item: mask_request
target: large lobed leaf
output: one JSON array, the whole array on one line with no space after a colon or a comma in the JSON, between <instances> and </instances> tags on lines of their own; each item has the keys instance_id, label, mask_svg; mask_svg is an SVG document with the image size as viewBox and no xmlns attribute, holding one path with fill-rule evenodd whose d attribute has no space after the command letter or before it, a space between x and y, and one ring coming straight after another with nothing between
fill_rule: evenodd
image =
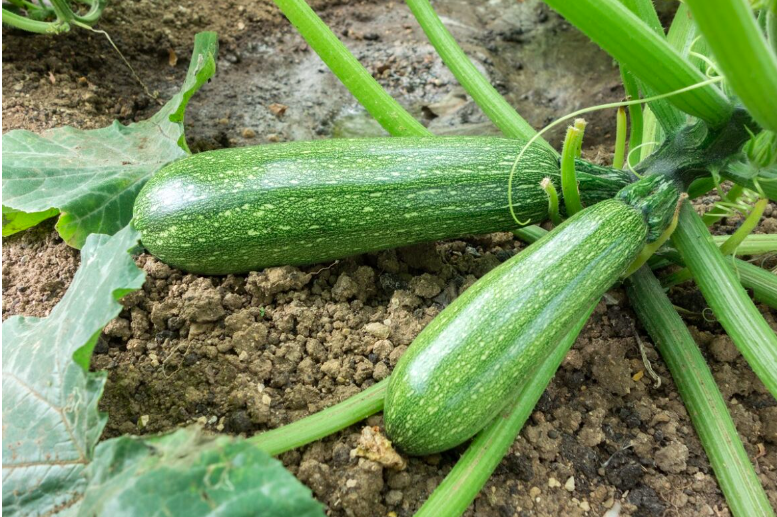
<instances>
[{"instance_id":1,"label":"large lobed leaf","mask_svg":"<svg viewBox=\"0 0 777 517\"><path fill-rule=\"evenodd\" d=\"M105 380L105 374L88 372L88 361L100 330L122 310L118 298L143 285L144 275L136 266L127 251L137 246L139 234L129 226L113 236L91 235L82 250L81 265L64 297L46 318L14 316L3 322L2 408L3 416L3 507L6 514L41 515L72 506L80 499L86 485L82 475L107 419L97 411L97 405Z\"/></svg>"},{"instance_id":2,"label":"large lobed leaf","mask_svg":"<svg viewBox=\"0 0 777 517\"><path fill-rule=\"evenodd\" d=\"M90 233L114 234L130 222L135 196L146 180L165 164L187 155L183 123L184 111L189 99L215 72L215 58L217 51L216 33L205 32L196 35L192 60L182 89L150 119L125 126L115 121L111 126L95 130L81 130L70 127L52 129L39 135L25 130L10 131L2 137L3 204L17 212L4 211L3 235L8 235L34 225L44 218L62 213L56 227L63 239L72 246L80 248ZM23 217L19 213L46 213L35 217Z\"/></svg>"},{"instance_id":3,"label":"large lobed leaf","mask_svg":"<svg viewBox=\"0 0 777 517\"><path fill-rule=\"evenodd\" d=\"M104 442L97 446L94 460L87 470L89 485L80 509L81 515L104 515L114 517L182 515L188 517L209 515L240 516L316 517L324 515L321 505L311 497L310 490L302 485L276 460L249 442L225 436L205 436L196 426L153 438L121 437Z\"/></svg>"}]
</instances>

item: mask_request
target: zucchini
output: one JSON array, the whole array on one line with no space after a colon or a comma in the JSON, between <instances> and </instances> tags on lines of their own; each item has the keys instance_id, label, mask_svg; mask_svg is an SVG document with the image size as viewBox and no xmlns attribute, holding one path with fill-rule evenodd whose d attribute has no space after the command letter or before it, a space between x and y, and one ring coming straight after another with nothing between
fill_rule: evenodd
<instances>
[{"instance_id":1,"label":"zucchini","mask_svg":"<svg viewBox=\"0 0 777 517\"><path fill-rule=\"evenodd\" d=\"M431 137L308 141L203 152L168 165L149 180L135 199L134 222L148 251L167 263L184 270L206 274L240 273L276 265L299 265L328 261L356 254L421 242L511 229L516 226L508 209L508 177L515 158L525 142L491 137ZM547 219L548 200L539 183L547 176L559 185L558 157L538 143L526 150L513 179L513 204L517 218L535 223ZM578 162L582 201L590 205L612 196L632 180L629 173Z\"/></svg>"},{"instance_id":2,"label":"zucchini","mask_svg":"<svg viewBox=\"0 0 777 517\"><path fill-rule=\"evenodd\" d=\"M523 377L541 361L582 315L626 270L647 242L654 239L668 225L680 195L681 187L675 180L662 176L652 176L626 187L615 199L605 200L576 214L524 251L488 273L439 314L417 337L400 360L391 376L384 405L384 420L387 433L394 443L409 454L420 455L436 453L458 445L474 435L501 411L520 387Z\"/></svg>"}]
</instances>

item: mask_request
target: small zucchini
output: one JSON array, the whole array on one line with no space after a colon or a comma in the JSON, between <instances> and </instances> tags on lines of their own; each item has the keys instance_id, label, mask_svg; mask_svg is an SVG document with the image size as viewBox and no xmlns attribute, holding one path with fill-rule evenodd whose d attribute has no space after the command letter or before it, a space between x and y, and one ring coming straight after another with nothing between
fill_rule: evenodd
<instances>
[{"instance_id":1,"label":"small zucchini","mask_svg":"<svg viewBox=\"0 0 777 517\"><path fill-rule=\"evenodd\" d=\"M488 273L439 314L418 336L397 364L388 386L384 407L384 420L387 433L394 443L409 454L420 455L436 453L458 445L473 436L495 416L518 390L526 375L568 331L586 309L617 281L648 241L657 237L668 224L680 194L680 186L671 179L656 176L645 178L621 191L616 199L606 200L579 212L521 253Z\"/></svg>"},{"instance_id":2,"label":"small zucchini","mask_svg":"<svg viewBox=\"0 0 777 517\"><path fill-rule=\"evenodd\" d=\"M508 177L523 141L486 137L430 137L309 141L222 150L197 154L166 166L146 183L136 199L133 220L148 251L169 264L188 271L206 274L240 273L275 265L300 265L327 261L355 254L428 241L505 230L516 226L508 208ZM539 183L548 176L558 185L559 169L557 157L541 145L534 145L526 150L513 177L513 207L520 221L540 222L548 218L548 200ZM578 168L582 201L590 205L612 196L632 180L629 174L579 161Z\"/></svg>"}]
</instances>

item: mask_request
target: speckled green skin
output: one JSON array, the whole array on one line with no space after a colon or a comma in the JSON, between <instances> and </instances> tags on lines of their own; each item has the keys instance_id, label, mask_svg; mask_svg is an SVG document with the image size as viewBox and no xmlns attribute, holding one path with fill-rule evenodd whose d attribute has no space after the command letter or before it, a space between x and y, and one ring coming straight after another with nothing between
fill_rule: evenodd
<instances>
[{"instance_id":1,"label":"speckled green skin","mask_svg":"<svg viewBox=\"0 0 777 517\"><path fill-rule=\"evenodd\" d=\"M515 226L508 209L507 188L509 171L523 142L489 137L454 137L327 140L269 145L201 153L170 164L149 180L137 197L133 220L148 251L169 264L188 271L206 274L240 273L275 265L297 265L323 262L356 254L432 240L505 230ZM514 208L518 219L536 222L547 219L547 198L539 183L545 176L558 180L558 159L542 146L534 145L525 152L513 180ZM621 173L583 164L593 172L580 174L581 197L590 204L612 196L629 180Z\"/></svg>"},{"instance_id":2,"label":"speckled green skin","mask_svg":"<svg viewBox=\"0 0 777 517\"><path fill-rule=\"evenodd\" d=\"M387 433L395 445L408 454L425 455L446 450L460 444L481 430L509 401L529 372L567 332L585 310L616 282L645 244L648 230L643 212L612 198L581 211L523 252L493 270L467 290L432 321L419 335L399 361L391 377L384 405L384 419Z\"/></svg>"}]
</instances>

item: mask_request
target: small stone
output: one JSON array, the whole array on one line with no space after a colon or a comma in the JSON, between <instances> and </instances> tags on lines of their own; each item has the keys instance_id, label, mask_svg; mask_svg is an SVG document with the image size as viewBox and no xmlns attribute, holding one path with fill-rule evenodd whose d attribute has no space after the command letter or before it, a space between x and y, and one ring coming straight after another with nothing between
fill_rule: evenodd
<instances>
[{"instance_id":1,"label":"small stone","mask_svg":"<svg viewBox=\"0 0 777 517\"><path fill-rule=\"evenodd\" d=\"M385 497L385 502L390 506L395 506L400 504L403 498L403 492L396 490L390 490Z\"/></svg>"},{"instance_id":2,"label":"small stone","mask_svg":"<svg viewBox=\"0 0 777 517\"><path fill-rule=\"evenodd\" d=\"M537 487L535 486L536 487L531 487L529 491L529 496L533 499L537 497L541 494L541 490Z\"/></svg>"},{"instance_id":3,"label":"small stone","mask_svg":"<svg viewBox=\"0 0 777 517\"><path fill-rule=\"evenodd\" d=\"M554 488L561 487L561 483L553 477L550 477L548 481L548 485L550 488Z\"/></svg>"},{"instance_id":4,"label":"small stone","mask_svg":"<svg viewBox=\"0 0 777 517\"><path fill-rule=\"evenodd\" d=\"M580 503L580 508L585 512L589 512L591 508L590 509L590 504L586 501L585 500Z\"/></svg>"},{"instance_id":5,"label":"small stone","mask_svg":"<svg viewBox=\"0 0 777 517\"><path fill-rule=\"evenodd\" d=\"M658 468L667 473L681 473L686 469L689 452L687 446L680 442L675 441L658 450L655 455L655 461Z\"/></svg>"},{"instance_id":6,"label":"small stone","mask_svg":"<svg viewBox=\"0 0 777 517\"><path fill-rule=\"evenodd\" d=\"M288 108L286 105L278 103L273 103L268 106L269 111L274 115L279 118L283 116Z\"/></svg>"},{"instance_id":7,"label":"small stone","mask_svg":"<svg viewBox=\"0 0 777 517\"><path fill-rule=\"evenodd\" d=\"M254 130L249 128L244 128L242 131L242 137L246 139L251 139L255 138L256 134Z\"/></svg>"},{"instance_id":8,"label":"small stone","mask_svg":"<svg viewBox=\"0 0 777 517\"><path fill-rule=\"evenodd\" d=\"M443 285L439 278L428 273L423 274L413 278L410 283L413 293L422 298L432 298L438 295L442 291Z\"/></svg>"},{"instance_id":9,"label":"small stone","mask_svg":"<svg viewBox=\"0 0 777 517\"><path fill-rule=\"evenodd\" d=\"M389 368L382 362L378 362L374 367L372 376L376 381L380 381L388 377L390 374Z\"/></svg>"},{"instance_id":10,"label":"small stone","mask_svg":"<svg viewBox=\"0 0 777 517\"><path fill-rule=\"evenodd\" d=\"M390 334L390 329L385 325L381 323L377 322L372 322L374 323L369 323L364 327L367 332L372 335L379 338L384 340L388 338Z\"/></svg>"},{"instance_id":11,"label":"small stone","mask_svg":"<svg viewBox=\"0 0 777 517\"><path fill-rule=\"evenodd\" d=\"M344 273L339 276L339 277L332 289L332 296L339 301L346 301L355 297L358 293L358 285L354 280Z\"/></svg>"},{"instance_id":12,"label":"small stone","mask_svg":"<svg viewBox=\"0 0 777 517\"><path fill-rule=\"evenodd\" d=\"M348 479L346 482L346 487L351 488L353 488L357 486L357 481L354 479Z\"/></svg>"},{"instance_id":13,"label":"small stone","mask_svg":"<svg viewBox=\"0 0 777 517\"><path fill-rule=\"evenodd\" d=\"M715 337L710 343L709 348L711 353L715 359L721 362L731 362L737 359L740 354L730 337L724 335Z\"/></svg>"},{"instance_id":14,"label":"small stone","mask_svg":"<svg viewBox=\"0 0 777 517\"><path fill-rule=\"evenodd\" d=\"M565 490L569 492L574 492L576 487L575 480L574 476L570 476L564 485Z\"/></svg>"},{"instance_id":15,"label":"small stone","mask_svg":"<svg viewBox=\"0 0 777 517\"><path fill-rule=\"evenodd\" d=\"M138 424L139 422L139 427L143 428L147 427L150 417L149 415L142 415L139 419Z\"/></svg>"}]
</instances>

